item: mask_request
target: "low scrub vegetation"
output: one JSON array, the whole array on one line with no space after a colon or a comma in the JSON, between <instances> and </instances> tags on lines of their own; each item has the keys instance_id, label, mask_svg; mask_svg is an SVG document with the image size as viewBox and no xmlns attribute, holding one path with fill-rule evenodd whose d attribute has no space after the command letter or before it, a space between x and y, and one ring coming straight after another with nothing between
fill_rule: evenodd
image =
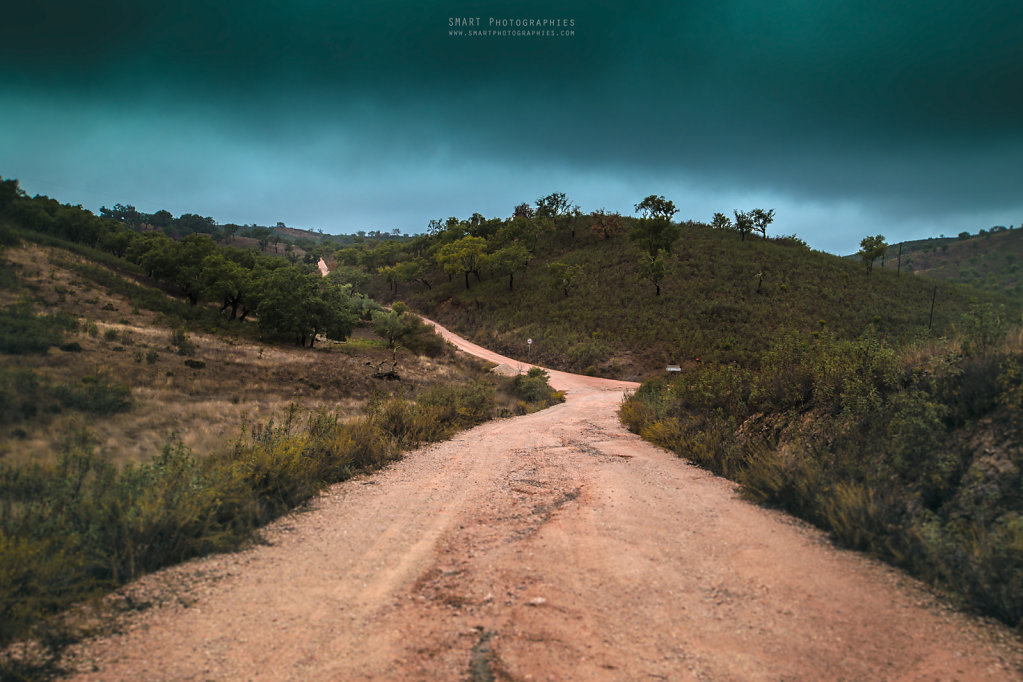
<instances>
[{"instance_id":1,"label":"low scrub vegetation","mask_svg":"<svg viewBox=\"0 0 1023 682\"><path fill-rule=\"evenodd\" d=\"M29 303L19 303L0 308L0 352L11 354L45 353L50 347L62 345L65 332L78 330L78 318L62 313L49 315L37 314Z\"/></svg>"},{"instance_id":2,"label":"low scrub vegetation","mask_svg":"<svg viewBox=\"0 0 1023 682\"><path fill-rule=\"evenodd\" d=\"M448 438L456 431L482 423L502 411L500 394L507 393L532 410L556 397L540 373L521 380L488 377L471 383L431 388L414 400L394 397L374 403L363 417L351 418L326 409L306 413L294 404L285 413L260 424L243 424L235 440L224 451L200 457L179 443L169 443L149 462L118 467L105 456L88 430L81 426L66 434L57 464L0 468L0 646L30 634L45 644L53 624L46 619L75 602L123 583L143 573L196 556L235 548L252 539L255 529L316 495L326 486L397 459L403 449Z\"/></svg>"},{"instance_id":3,"label":"low scrub vegetation","mask_svg":"<svg viewBox=\"0 0 1023 682\"><path fill-rule=\"evenodd\" d=\"M742 484L749 498L781 508L827 529L840 544L875 555L959 596L966 604L1018 627L1023 621L1023 452L1018 444L1023 433L1023 344L1002 342L1004 329L993 308L977 308L961 327L972 328L972 334L953 341L924 341L897 347L871 331L855 339L841 339L832 334L789 332L776 336L757 370L730 365L693 366L674 380L649 380L622 405L621 419L646 439Z\"/></svg>"}]
</instances>

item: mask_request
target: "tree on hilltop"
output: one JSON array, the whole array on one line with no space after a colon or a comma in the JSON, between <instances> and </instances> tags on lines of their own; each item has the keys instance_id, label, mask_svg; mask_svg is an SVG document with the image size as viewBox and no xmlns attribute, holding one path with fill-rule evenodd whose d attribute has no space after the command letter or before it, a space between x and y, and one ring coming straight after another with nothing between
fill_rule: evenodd
<instances>
[{"instance_id":1,"label":"tree on hilltop","mask_svg":"<svg viewBox=\"0 0 1023 682\"><path fill-rule=\"evenodd\" d=\"M876 259L881 257L886 253L888 246L883 235L877 235L875 236L868 236L862 239L860 244L861 248L858 253L866 267L868 276L872 270L873 263Z\"/></svg>"},{"instance_id":2,"label":"tree on hilltop","mask_svg":"<svg viewBox=\"0 0 1023 682\"><path fill-rule=\"evenodd\" d=\"M513 213L513 218L522 218L529 219L534 218L535 212L531 205L528 203L523 202L515 207Z\"/></svg>"},{"instance_id":3,"label":"tree on hilltop","mask_svg":"<svg viewBox=\"0 0 1023 682\"><path fill-rule=\"evenodd\" d=\"M719 229L731 229L733 226L731 219L723 213L718 212L713 215L711 223L712 227Z\"/></svg>"},{"instance_id":4,"label":"tree on hilltop","mask_svg":"<svg viewBox=\"0 0 1023 682\"><path fill-rule=\"evenodd\" d=\"M735 219L734 226L740 232L742 241L744 241L746 234L752 232L754 228L754 220L751 213L743 212L736 209L734 212Z\"/></svg>"},{"instance_id":5,"label":"tree on hilltop","mask_svg":"<svg viewBox=\"0 0 1023 682\"><path fill-rule=\"evenodd\" d=\"M537 199L536 206L535 215L553 219L559 217L568 213L571 204L565 194L560 192L556 192Z\"/></svg>"},{"instance_id":6,"label":"tree on hilltop","mask_svg":"<svg viewBox=\"0 0 1023 682\"><path fill-rule=\"evenodd\" d=\"M662 195L649 195L642 201L635 205L635 211L642 213L644 218L658 218L670 221L678 210L672 201L668 200Z\"/></svg>"},{"instance_id":7,"label":"tree on hilltop","mask_svg":"<svg viewBox=\"0 0 1023 682\"><path fill-rule=\"evenodd\" d=\"M774 209L767 210L756 208L751 211L750 215L753 221L754 228L761 233L763 238L767 238L766 232L767 226L773 222L775 213Z\"/></svg>"}]
</instances>

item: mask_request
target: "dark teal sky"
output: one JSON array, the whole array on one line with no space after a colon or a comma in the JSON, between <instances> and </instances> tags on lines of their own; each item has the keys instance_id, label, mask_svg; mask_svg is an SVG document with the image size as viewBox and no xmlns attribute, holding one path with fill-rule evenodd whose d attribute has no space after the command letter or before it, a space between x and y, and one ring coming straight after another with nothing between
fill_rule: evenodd
<instances>
[{"instance_id":1,"label":"dark teal sky","mask_svg":"<svg viewBox=\"0 0 1023 682\"><path fill-rule=\"evenodd\" d=\"M238 2L234 0L176 2L40 0L5 9L0 45L0 176L20 178L25 189L94 208L122 201L147 211L198 212L225 222L285 223L332 232L379 228L421 231L432 217L509 214L515 204L561 190L588 211L603 207L632 213L632 205L650 193L664 194L681 207L681 217L708 220L713 212L762 206L777 208L776 233L797 233L818 248L846 254L868 233L900 239L1023 223L1023 2L835 3L738 1L621 3L615 10L599 2ZM507 20L562 19L569 24L544 37L449 35L454 17Z\"/></svg>"}]
</instances>

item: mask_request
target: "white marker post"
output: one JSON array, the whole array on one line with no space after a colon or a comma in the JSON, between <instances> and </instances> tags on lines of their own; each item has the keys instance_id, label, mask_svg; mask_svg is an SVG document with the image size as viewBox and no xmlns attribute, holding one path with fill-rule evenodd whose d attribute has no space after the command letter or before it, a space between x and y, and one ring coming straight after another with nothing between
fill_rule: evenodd
<instances>
[{"instance_id":1,"label":"white marker post","mask_svg":"<svg viewBox=\"0 0 1023 682\"><path fill-rule=\"evenodd\" d=\"M531 365L531 347L533 342L532 338L528 338L527 341L527 358Z\"/></svg>"}]
</instances>

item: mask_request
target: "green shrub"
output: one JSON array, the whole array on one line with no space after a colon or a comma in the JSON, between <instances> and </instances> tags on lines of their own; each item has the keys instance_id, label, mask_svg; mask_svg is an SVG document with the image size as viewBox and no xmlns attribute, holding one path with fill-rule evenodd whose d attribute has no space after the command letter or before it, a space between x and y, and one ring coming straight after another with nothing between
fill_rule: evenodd
<instances>
[{"instance_id":1,"label":"green shrub","mask_svg":"<svg viewBox=\"0 0 1023 682\"><path fill-rule=\"evenodd\" d=\"M170 346L177 348L177 355L191 356L196 353L196 346L191 340L186 330L182 327L172 329L170 340Z\"/></svg>"},{"instance_id":2,"label":"green shrub","mask_svg":"<svg viewBox=\"0 0 1023 682\"><path fill-rule=\"evenodd\" d=\"M542 409L550 405L564 400L563 394L555 391L549 384L549 373L543 369L538 367L531 367L525 375L517 375L514 380L515 387L521 399L526 403L537 409Z\"/></svg>"},{"instance_id":3,"label":"green shrub","mask_svg":"<svg viewBox=\"0 0 1023 682\"><path fill-rule=\"evenodd\" d=\"M98 415L109 415L128 410L132 404L130 387L109 381L105 375L84 377L82 386L74 386L67 384L61 384L55 387L55 393L62 406Z\"/></svg>"},{"instance_id":4,"label":"green shrub","mask_svg":"<svg viewBox=\"0 0 1023 682\"><path fill-rule=\"evenodd\" d=\"M899 353L871 332L847 341L822 332L811 337L793 333L779 337L767 352L758 371L726 366L691 366L675 380L647 380L622 406L621 419L634 433L741 483L748 498L786 510L823 527L842 545L871 553L952 592L984 612L1017 626L1023 614L1023 464L1010 436L1019 433L1023 388L1023 353L1003 351L992 341L964 345L956 340Z\"/></svg>"},{"instance_id":5,"label":"green shrub","mask_svg":"<svg viewBox=\"0 0 1023 682\"><path fill-rule=\"evenodd\" d=\"M482 381L475 381L465 384L450 386L433 387L419 397L418 403L423 406L436 408L436 418L454 425L458 428L468 428L484 422L492 417L495 407L495 389L493 385Z\"/></svg>"},{"instance_id":6,"label":"green shrub","mask_svg":"<svg viewBox=\"0 0 1023 682\"><path fill-rule=\"evenodd\" d=\"M36 315L29 303L8 305L0 310L0 352L15 354L42 353L52 346L59 346L63 343L64 333L77 327L77 321L68 315Z\"/></svg>"},{"instance_id":7,"label":"green shrub","mask_svg":"<svg viewBox=\"0 0 1023 682\"><path fill-rule=\"evenodd\" d=\"M48 408L53 402L44 378L32 369L0 369L0 424L33 418Z\"/></svg>"}]
</instances>

